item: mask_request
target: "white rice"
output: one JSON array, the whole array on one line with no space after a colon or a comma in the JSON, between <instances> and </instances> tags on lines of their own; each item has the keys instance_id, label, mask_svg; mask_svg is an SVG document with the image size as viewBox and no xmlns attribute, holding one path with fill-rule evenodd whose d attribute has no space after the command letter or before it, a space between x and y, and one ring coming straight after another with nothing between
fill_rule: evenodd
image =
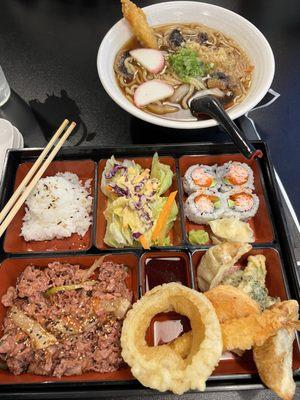
<instances>
[{"instance_id":1,"label":"white rice","mask_svg":"<svg viewBox=\"0 0 300 400\"><path fill-rule=\"evenodd\" d=\"M259 200L258 196L250 191L245 190L245 192L251 194L251 195L253 199L253 207L249 210L245 211L241 209L242 208L236 206L230 207L228 205L228 198L229 200L231 194L236 192L235 191L225 194L225 202L226 206L224 214L224 217L233 218L237 218L243 221L246 221L255 216L258 210L259 206Z\"/></svg>"},{"instance_id":2,"label":"white rice","mask_svg":"<svg viewBox=\"0 0 300 400\"><path fill-rule=\"evenodd\" d=\"M208 189L217 190L221 185L219 178L216 175L217 164L211 166L207 165L200 164L196 164L189 167L186 172L183 179L183 185L184 189L187 194L190 194L199 190L204 190ZM195 183L192 177L193 171L198 168L199 168L203 169L205 173L207 173L213 177L215 181L215 185L213 187L209 188L204 188L200 186Z\"/></svg>"},{"instance_id":3,"label":"white rice","mask_svg":"<svg viewBox=\"0 0 300 400\"><path fill-rule=\"evenodd\" d=\"M40 179L32 192L25 202L25 215L23 219L23 224L20 235L24 237L25 241L40 241L65 238L70 236L75 233L84 236L88 230L92 222L92 196L90 196L90 180L86 181L84 186L76 174L67 172L65 173L58 173L54 176L44 178Z\"/></svg>"},{"instance_id":4,"label":"white rice","mask_svg":"<svg viewBox=\"0 0 300 400\"><path fill-rule=\"evenodd\" d=\"M238 190L247 189L254 190L254 178L252 169L245 163L243 163L235 161L229 161L216 169L216 174L218 178L222 183L221 188L221 192L226 192L234 190ZM248 173L248 178L246 183L242 185L231 185L228 183L224 181L224 178L228 172L230 166L235 164L242 166Z\"/></svg>"},{"instance_id":5,"label":"white rice","mask_svg":"<svg viewBox=\"0 0 300 400\"><path fill-rule=\"evenodd\" d=\"M221 202L220 208L216 209L212 212L201 211L195 203L195 198L204 192L201 191L195 192L189 195L184 205L184 211L187 218L192 222L199 224L207 224L211 221L222 217L224 213L226 205L225 200L224 194L211 190L205 190L204 194L217 196Z\"/></svg>"}]
</instances>

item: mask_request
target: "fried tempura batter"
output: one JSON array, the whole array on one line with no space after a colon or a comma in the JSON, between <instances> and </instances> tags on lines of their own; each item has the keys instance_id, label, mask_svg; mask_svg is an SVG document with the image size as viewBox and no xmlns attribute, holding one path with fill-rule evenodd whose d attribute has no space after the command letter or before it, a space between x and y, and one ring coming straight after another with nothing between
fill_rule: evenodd
<instances>
[{"instance_id":1,"label":"fried tempura batter","mask_svg":"<svg viewBox=\"0 0 300 400\"><path fill-rule=\"evenodd\" d=\"M259 308L256 308L252 299L245 294L241 298L244 300L240 302L240 310L236 307L239 297L237 296L241 290L222 285L205 293L206 297L210 300L214 307L221 324L222 335L223 339L223 351L248 350L255 346L262 346L268 339L276 334L281 328L294 329L300 329L300 322L295 320L295 315L294 310L298 303L293 300L285 301L276 304L263 312L259 312ZM189 331L167 345L183 358L189 353L192 339L192 331ZM223 310L222 308L222 300L225 300ZM229 306L230 301L232 305L231 310Z\"/></svg>"},{"instance_id":2,"label":"fried tempura batter","mask_svg":"<svg viewBox=\"0 0 300 400\"><path fill-rule=\"evenodd\" d=\"M173 282L157 286L149 291L139 300L133 306L128 312L123 323L121 338L122 356L125 362L129 365L134 376L145 386L162 391L170 390L177 394L181 394L189 389L204 391L205 383L219 361L222 351L222 345L220 325L216 314L212 305L204 295L177 283ZM192 339L189 348L189 352L184 359L175 351L167 345L157 346L149 346L145 339L145 335L152 318L158 313L172 311L186 316L190 319L193 330Z\"/></svg>"},{"instance_id":3,"label":"fried tempura batter","mask_svg":"<svg viewBox=\"0 0 300 400\"><path fill-rule=\"evenodd\" d=\"M240 289L227 285L220 285L204 293L206 297L210 300L214 307L220 322L221 323L229 319L245 317L252 314L260 314L260 309L258 303Z\"/></svg>"},{"instance_id":4,"label":"fried tempura batter","mask_svg":"<svg viewBox=\"0 0 300 400\"><path fill-rule=\"evenodd\" d=\"M220 285L204 293L213 305L220 323L221 323L229 319L235 319L248 316L252 314L259 315L260 311L259 305L240 289L227 285ZM184 334L167 345L183 358L185 358L189 353L192 340L192 331L191 331Z\"/></svg>"},{"instance_id":5,"label":"fried tempura batter","mask_svg":"<svg viewBox=\"0 0 300 400\"><path fill-rule=\"evenodd\" d=\"M229 350L228 351L236 349L243 350L248 350L255 346L262 346L268 338L275 335L280 328L291 328L300 329L299 321L294 321L290 311L290 305L296 301L290 300L279 303L259 314L252 314L246 317L227 320L221 324L223 343L223 350Z\"/></svg>"},{"instance_id":6,"label":"fried tempura batter","mask_svg":"<svg viewBox=\"0 0 300 400\"><path fill-rule=\"evenodd\" d=\"M254 346L253 351L254 360L261 378L265 385L274 391L278 396L284 400L290 400L294 397L296 386L293 377L292 364L293 348L293 344L295 337L295 330L280 329L275 336L271 337L261 346ZM293 320L297 321L299 308L297 302L290 302L290 313Z\"/></svg>"},{"instance_id":7,"label":"fried tempura batter","mask_svg":"<svg viewBox=\"0 0 300 400\"><path fill-rule=\"evenodd\" d=\"M221 322L221 327L223 342L223 351L249 350L254 346L261 346L271 337L275 335L280 329L285 328L296 329L300 330L300 325L299 321L294 321L288 311L291 304L287 304L291 302L298 304L294 300L291 300L280 303L280 307L266 310L260 314L252 314L246 317L230 319L222 323ZM189 352L192 339L192 332L191 330L167 345L178 353L184 359Z\"/></svg>"},{"instance_id":8,"label":"fried tempura batter","mask_svg":"<svg viewBox=\"0 0 300 400\"><path fill-rule=\"evenodd\" d=\"M149 48L158 49L157 39L156 38L153 29L149 25L147 21L146 17L143 11L132 2L129 0L121 0L122 6L122 12L124 17L130 24L134 34L142 46Z\"/></svg>"},{"instance_id":9,"label":"fried tempura batter","mask_svg":"<svg viewBox=\"0 0 300 400\"><path fill-rule=\"evenodd\" d=\"M167 345L170 348L175 351L178 355L184 359L187 357L190 351L191 346L192 342L192 331L188 331L190 332L185 333L181 336L175 339Z\"/></svg>"}]
</instances>

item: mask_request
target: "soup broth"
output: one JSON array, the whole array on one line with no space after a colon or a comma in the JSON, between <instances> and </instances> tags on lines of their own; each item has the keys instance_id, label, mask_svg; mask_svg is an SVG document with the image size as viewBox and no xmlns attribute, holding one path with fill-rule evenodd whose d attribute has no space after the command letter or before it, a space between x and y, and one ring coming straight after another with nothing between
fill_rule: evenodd
<instances>
[{"instance_id":1,"label":"soup broth","mask_svg":"<svg viewBox=\"0 0 300 400\"><path fill-rule=\"evenodd\" d=\"M164 57L164 68L158 73L151 73L131 55L130 51L141 47L138 41L134 38L129 40L116 56L114 67L117 81L122 91L128 100L134 104L134 94L141 84L153 80L159 80L173 87L174 93L168 98L155 101L140 108L152 114L162 115L176 112L182 110L188 110L188 100L199 91L208 90L207 94L212 94L218 97L226 109L233 107L243 101L246 96L251 85L253 67L247 55L239 45L232 39L219 31L200 24L168 24L154 27L153 29L158 42L158 46Z\"/></svg>"}]
</instances>

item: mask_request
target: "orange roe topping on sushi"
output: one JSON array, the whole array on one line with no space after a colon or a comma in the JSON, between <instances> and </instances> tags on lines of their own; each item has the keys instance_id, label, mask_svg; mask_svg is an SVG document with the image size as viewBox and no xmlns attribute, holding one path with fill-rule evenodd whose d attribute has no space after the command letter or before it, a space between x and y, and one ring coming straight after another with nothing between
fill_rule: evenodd
<instances>
[{"instance_id":1,"label":"orange roe topping on sushi","mask_svg":"<svg viewBox=\"0 0 300 400\"><path fill-rule=\"evenodd\" d=\"M209 187L212 185L213 181L213 177L207 173L205 172L203 168L196 168L192 173L192 178L195 184L200 186L203 187Z\"/></svg>"},{"instance_id":2,"label":"orange roe topping on sushi","mask_svg":"<svg viewBox=\"0 0 300 400\"><path fill-rule=\"evenodd\" d=\"M231 196L230 195L230 199L234 201L236 207L240 207L244 210L246 211L251 209L252 208L254 203L253 198L250 194L246 193L238 193Z\"/></svg>"},{"instance_id":3,"label":"orange roe topping on sushi","mask_svg":"<svg viewBox=\"0 0 300 400\"><path fill-rule=\"evenodd\" d=\"M237 164L232 164L229 168L228 172L225 177L231 184L236 185L241 185L246 183L248 179L248 171L242 166L241 166Z\"/></svg>"},{"instance_id":4,"label":"orange roe topping on sushi","mask_svg":"<svg viewBox=\"0 0 300 400\"><path fill-rule=\"evenodd\" d=\"M216 196L201 194L194 199L196 206L203 212L210 212L214 211L214 202L218 201L218 197Z\"/></svg>"}]
</instances>

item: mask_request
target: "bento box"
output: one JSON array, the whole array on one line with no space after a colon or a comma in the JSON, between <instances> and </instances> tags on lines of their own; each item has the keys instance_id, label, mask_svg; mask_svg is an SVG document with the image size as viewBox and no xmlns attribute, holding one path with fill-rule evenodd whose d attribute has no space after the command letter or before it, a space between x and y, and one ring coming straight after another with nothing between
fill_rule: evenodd
<instances>
[{"instance_id":1,"label":"bento box","mask_svg":"<svg viewBox=\"0 0 300 400\"><path fill-rule=\"evenodd\" d=\"M136 146L89 148L63 148L44 176L60 172L75 172L83 181L91 179L90 192L93 198L92 221L87 233L82 237L74 235L66 239L35 242L27 242L20 236L24 207L19 213L1 240L0 297L14 283L28 264L44 268L53 261L65 262L87 268L98 258L104 255L114 262L123 263L130 267L130 279L128 286L133 291L133 302L157 285L170 282L179 282L188 287L199 290L197 283L197 269L203 255L212 245L211 241L201 244L192 244L189 239L189 231L197 229L205 230L211 238L211 230L206 226L189 221L186 216L184 206L188 195L185 192L183 178L188 168L195 164L216 165L223 165L230 161L250 163L242 158L237 152L233 144L195 144L191 145L178 145ZM107 199L101 190L101 180L106 161L113 155L119 160L129 159L134 160L144 168L150 168L152 157L156 151L162 162L168 164L173 173L172 183L166 195L177 192L178 215L169 235L169 240L165 246L155 245L147 250L138 245L115 248L105 243L106 220L104 213L107 206ZM238 261L243 268L246 264L246 258L250 255L263 254L266 258L267 275L266 284L271 296L278 296L283 299L293 298L299 301L299 281L296 269L296 264L267 146L262 142L253 142L254 146L263 151L265 157L250 164L254 174L254 190L260 201L259 211L249 222L254 232L254 240L251 250ZM15 376L6 371L0 371L0 391L5 396L27 393L34 399L46 395L50 398L80 392L84 398L120 395L126 396L145 395L154 392L142 386L132 375L128 367L122 366L120 370L113 373L87 373L81 375L57 378L33 375L28 373ZM263 387L250 352L246 352L242 357L225 353L218 366L207 382L207 391L244 390ZM41 149L9 150L7 157L1 183L1 209L18 183L31 164L40 155ZM146 340L149 345L158 345L166 343L190 329L190 321L185 317L172 312L155 315L146 333ZM295 381L299 379L297 372L300 367L299 338L294 343L294 361ZM5 313L4 306L0 306L0 324L2 324Z\"/></svg>"}]
</instances>

